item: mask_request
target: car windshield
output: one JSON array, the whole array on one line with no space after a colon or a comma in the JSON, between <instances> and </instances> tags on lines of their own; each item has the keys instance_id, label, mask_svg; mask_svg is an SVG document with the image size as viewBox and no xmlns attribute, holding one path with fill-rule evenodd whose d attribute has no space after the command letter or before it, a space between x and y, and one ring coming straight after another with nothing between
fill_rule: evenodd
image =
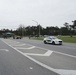
<instances>
[{"instance_id":1,"label":"car windshield","mask_svg":"<svg viewBox=\"0 0 76 75\"><path fill-rule=\"evenodd\" d=\"M51 38L54 39L58 39L55 37Z\"/></svg>"},{"instance_id":2,"label":"car windshield","mask_svg":"<svg viewBox=\"0 0 76 75\"><path fill-rule=\"evenodd\" d=\"M57 39L57 38L53 36L54 37L50 36L49 35L49 39Z\"/></svg>"}]
</instances>

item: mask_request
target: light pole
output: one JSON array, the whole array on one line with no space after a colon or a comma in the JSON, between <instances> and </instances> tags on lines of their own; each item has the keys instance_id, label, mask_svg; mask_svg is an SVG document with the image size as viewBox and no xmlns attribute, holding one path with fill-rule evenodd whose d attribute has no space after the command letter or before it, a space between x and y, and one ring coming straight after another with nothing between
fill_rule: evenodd
<instances>
[{"instance_id":1,"label":"light pole","mask_svg":"<svg viewBox=\"0 0 76 75\"><path fill-rule=\"evenodd\" d=\"M40 36L40 24L37 24L39 23L37 21L33 20L31 21L33 21L38 25L39 25L39 36Z\"/></svg>"}]
</instances>

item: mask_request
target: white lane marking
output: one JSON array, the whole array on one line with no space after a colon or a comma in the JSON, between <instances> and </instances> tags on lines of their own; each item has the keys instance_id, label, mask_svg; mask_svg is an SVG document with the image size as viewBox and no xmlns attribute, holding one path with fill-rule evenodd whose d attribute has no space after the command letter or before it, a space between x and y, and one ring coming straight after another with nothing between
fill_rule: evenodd
<instances>
[{"instance_id":1,"label":"white lane marking","mask_svg":"<svg viewBox=\"0 0 76 75\"><path fill-rule=\"evenodd\" d=\"M12 48L20 53L31 60L40 65L48 69L60 74L61 75L76 75L76 70L64 70L62 69L58 70L60 69L55 69L48 66L38 61L24 53L15 48L4 41L2 39L2 41ZM64 55L64 53L57 52L57 53L62 54ZM66 57L67 55L65 53ZM47 51L46 54L48 53ZM47 48L46 50L48 50ZM44 48L43 47L43 49L44 49ZM55 50L55 52L56 52L56 51ZM76 57L75 56L75 58L76 58Z\"/></svg>"},{"instance_id":2,"label":"white lane marking","mask_svg":"<svg viewBox=\"0 0 76 75\"><path fill-rule=\"evenodd\" d=\"M28 49L28 48L16 47L18 49Z\"/></svg>"},{"instance_id":3,"label":"white lane marking","mask_svg":"<svg viewBox=\"0 0 76 75\"><path fill-rule=\"evenodd\" d=\"M27 44L20 44L18 45L12 45L15 46L23 46Z\"/></svg>"},{"instance_id":4,"label":"white lane marking","mask_svg":"<svg viewBox=\"0 0 76 75\"><path fill-rule=\"evenodd\" d=\"M38 56L44 56L44 54L39 54L29 53L25 53L25 55L29 55Z\"/></svg>"},{"instance_id":5,"label":"white lane marking","mask_svg":"<svg viewBox=\"0 0 76 75\"><path fill-rule=\"evenodd\" d=\"M56 73L61 74L55 70L55 69L44 64L31 57L20 51L14 47L10 45L3 40L2 41L10 47L12 48L21 54L28 58L34 62L47 69Z\"/></svg>"},{"instance_id":6,"label":"white lane marking","mask_svg":"<svg viewBox=\"0 0 76 75\"><path fill-rule=\"evenodd\" d=\"M11 41L13 40L8 40L9 43L13 43L18 44L21 42ZM6 39L6 41L7 41L7 40Z\"/></svg>"},{"instance_id":7,"label":"white lane marking","mask_svg":"<svg viewBox=\"0 0 76 75\"><path fill-rule=\"evenodd\" d=\"M43 55L48 56L49 56L54 52L49 50Z\"/></svg>"},{"instance_id":8,"label":"white lane marking","mask_svg":"<svg viewBox=\"0 0 76 75\"><path fill-rule=\"evenodd\" d=\"M60 69L56 69L56 71L63 75L76 75L76 70L66 70Z\"/></svg>"},{"instance_id":9,"label":"white lane marking","mask_svg":"<svg viewBox=\"0 0 76 75\"><path fill-rule=\"evenodd\" d=\"M56 53L67 56L71 57L76 58L76 56L71 55L64 53L59 52L55 51L54 52Z\"/></svg>"},{"instance_id":10,"label":"white lane marking","mask_svg":"<svg viewBox=\"0 0 76 75\"><path fill-rule=\"evenodd\" d=\"M32 58L26 54L18 50L18 52L25 56L31 60L44 67L55 72L60 74L61 75L76 75L76 70L69 70L57 69L52 68L36 60ZM68 56L76 58L76 56L71 55L59 52L55 51L52 51L56 53L57 53ZM38 48L48 50L48 49L38 47ZM15 49L17 52L16 48L12 48ZM8 45L11 47L10 45L6 43ZM31 44L31 46L32 46L32 45Z\"/></svg>"},{"instance_id":11,"label":"white lane marking","mask_svg":"<svg viewBox=\"0 0 76 75\"><path fill-rule=\"evenodd\" d=\"M49 51L52 51L59 54L65 55L71 57L76 58L76 56L64 53L52 50ZM40 49L47 50L48 50L50 49L43 48L36 46L34 46ZM34 45L28 44L26 44L32 46ZM2 40L2 39L1 38L1 40ZM3 40L4 40L4 39L3 38ZM8 39L8 41L9 41L9 40ZM11 41L11 40L10 39L10 41ZM19 42L18 41L18 43L19 43Z\"/></svg>"},{"instance_id":12,"label":"white lane marking","mask_svg":"<svg viewBox=\"0 0 76 75\"><path fill-rule=\"evenodd\" d=\"M40 54L32 53L24 53L27 55L39 56L49 56L54 52L49 50L44 54Z\"/></svg>"},{"instance_id":13,"label":"white lane marking","mask_svg":"<svg viewBox=\"0 0 76 75\"><path fill-rule=\"evenodd\" d=\"M49 51L52 51L59 54L65 55L71 57L76 58L76 56L64 53L52 50ZM37 48L45 50L49 50L49 49L44 48L36 46ZM34 45L26 44L32 46Z\"/></svg>"},{"instance_id":14,"label":"white lane marking","mask_svg":"<svg viewBox=\"0 0 76 75\"><path fill-rule=\"evenodd\" d=\"M52 52L60 54L71 57L76 58L76 56L64 53L52 50L49 51L54 51ZM50 50L48 49L42 48L40 47L36 47L44 50Z\"/></svg>"},{"instance_id":15,"label":"white lane marking","mask_svg":"<svg viewBox=\"0 0 76 75\"><path fill-rule=\"evenodd\" d=\"M22 48L19 47L15 47L18 49L32 49L36 47L34 46L28 48L24 48L20 47Z\"/></svg>"},{"instance_id":16,"label":"white lane marking","mask_svg":"<svg viewBox=\"0 0 76 75\"><path fill-rule=\"evenodd\" d=\"M4 49L0 49L0 51L7 51L8 52L10 50Z\"/></svg>"},{"instance_id":17,"label":"white lane marking","mask_svg":"<svg viewBox=\"0 0 76 75\"><path fill-rule=\"evenodd\" d=\"M34 46L30 47L27 49L32 49L36 47Z\"/></svg>"}]
</instances>

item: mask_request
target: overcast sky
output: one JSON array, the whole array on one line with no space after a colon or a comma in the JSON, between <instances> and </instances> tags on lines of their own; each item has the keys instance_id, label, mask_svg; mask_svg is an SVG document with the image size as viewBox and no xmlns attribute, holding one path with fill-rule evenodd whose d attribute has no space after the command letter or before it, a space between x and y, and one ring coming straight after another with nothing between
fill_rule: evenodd
<instances>
[{"instance_id":1,"label":"overcast sky","mask_svg":"<svg viewBox=\"0 0 76 75\"><path fill-rule=\"evenodd\" d=\"M15 29L18 28L20 24L24 24L22 25L26 26L30 25L31 27L32 25L36 26L37 24L38 23L34 22L35 21L37 21L40 25L41 23L42 27L51 26L57 26L62 27L65 22L67 22L71 24L73 23L70 21L75 20L76 20L76 0L0 0L0 29L7 28L11 29ZM32 20L33 20L35 20L33 21Z\"/></svg>"}]
</instances>

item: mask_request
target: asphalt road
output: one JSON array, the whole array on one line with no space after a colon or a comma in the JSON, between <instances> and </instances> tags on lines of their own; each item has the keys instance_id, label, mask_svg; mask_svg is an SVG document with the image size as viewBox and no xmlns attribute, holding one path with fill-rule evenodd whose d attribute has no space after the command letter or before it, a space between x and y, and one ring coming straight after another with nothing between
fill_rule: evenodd
<instances>
[{"instance_id":1,"label":"asphalt road","mask_svg":"<svg viewBox=\"0 0 76 75\"><path fill-rule=\"evenodd\" d=\"M15 50L15 49L6 44L7 43L9 43L9 40L5 39L7 40L1 39L0 40L0 75L60 75L56 73L43 67L36 63L32 61L20 53ZM15 43L11 43L12 46L12 44L15 45Z\"/></svg>"},{"instance_id":2,"label":"asphalt road","mask_svg":"<svg viewBox=\"0 0 76 75\"><path fill-rule=\"evenodd\" d=\"M59 52L72 55L75 56L76 56L76 44L72 43L64 43L63 41L63 45L54 45L48 44L44 44L43 41L35 40L30 39L26 38L21 39L23 40L15 40L18 41L32 45L43 48L48 49L50 50Z\"/></svg>"},{"instance_id":3,"label":"asphalt road","mask_svg":"<svg viewBox=\"0 0 76 75\"><path fill-rule=\"evenodd\" d=\"M19 40L21 39L1 39L0 44L0 75L8 75L6 74L11 75L59 75L57 74L64 75L76 75L76 44L65 43L64 42L62 46L58 45L56 45L44 44L43 41L29 39L27 38L22 38L24 39Z\"/></svg>"}]
</instances>

